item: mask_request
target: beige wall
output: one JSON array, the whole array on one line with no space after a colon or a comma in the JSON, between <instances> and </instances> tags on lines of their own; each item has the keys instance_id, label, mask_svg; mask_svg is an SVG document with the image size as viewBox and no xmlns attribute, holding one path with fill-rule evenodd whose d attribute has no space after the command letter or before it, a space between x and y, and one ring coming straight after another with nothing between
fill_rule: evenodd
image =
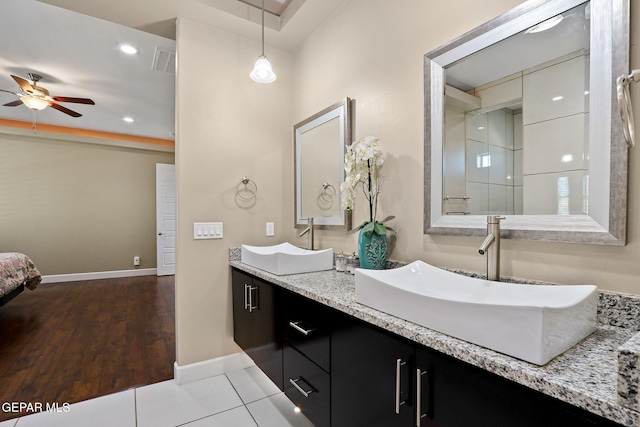
<instances>
[{"instance_id":1,"label":"beige wall","mask_svg":"<svg viewBox=\"0 0 640 427\"><path fill-rule=\"evenodd\" d=\"M261 245L281 243L285 229L293 226L293 154L291 111L291 60L289 54L267 46L266 52L278 77L275 83L266 85L253 82L248 76L261 50L260 43L183 18L178 21L177 43L179 63L177 82L177 139L176 152L178 199L178 225L176 291L176 306L177 362L180 366L239 351L232 339L232 321L228 249L243 243ZM224 238L220 240L193 240L193 222L219 221L224 223ZM248 203L235 197L236 188L244 175L257 183L258 191L254 202ZM265 237L265 225L267 221L275 222L275 237Z\"/></svg>"},{"instance_id":2,"label":"beige wall","mask_svg":"<svg viewBox=\"0 0 640 427\"><path fill-rule=\"evenodd\" d=\"M155 214L155 163L174 163L174 154L170 153L70 141L71 137L56 136L49 138L43 133L11 131L14 133L0 133L0 252L22 252L30 256L43 275L49 275L133 269L133 256L141 256L141 268L154 268L156 264ZM72 137L76 141L83 138Z\"/></svg>"},{"instance_id":3,"label":"beige wall","mask_svg":"<svg viewBox=\"0 0 640 427\"><path fill-rule=\"evenodd\" d=\"M179 203L179 227L177 277L177 358L179 366L216 357L239 350L232 339L230 286L227 249L245 243L272 244L284 241L305 245L305 238L298 238L293 227L293 125L345 97L355 98L355 138L378 135L388 157L384 167L387 182L381 198L381 216L396 215L393 225L400 235L392 258L407 261L419 259L441 266L483 271L485 259L476 253L482 239L423 235L423 54L521 3L517 0L470 1L352 0L345 3L292 55L267 46L266 51L279 78L273 85L255 85L247 76L259 49L259 43L181 18L178 29L178 127L177 160ZM503 241L503 274L566 283L594 283L603 288L640 294L637 278L640 274L640 234L634 213L640 193L640 176L632 166L640 160L637 149L631 151L629 245L624 248L517 241ZM235 186L244 174L255 180L260 189L254 206L241 208L234 201ZM224 240L193 241L191 224L196 221L224 221ZM319 231L316 236L321 246L352 252L356 247L356 237L339 232ZM354 225L367 219L363 200L357 200ZM276 222L276 237L265 238L264 227L267 220ZM640 31L640 8L633 10L632 33ZM638 46L633 47L631 66L639 67ZM632 86L633 97L640 100L640 85ZM640 109L636 111L636 121L640 122ZM465 10L452 15L451 10Z\"/></svg>"},{"instance_id":4,"label":"beige wall","mask_svg":"<svg viewBox=\"0 0 640 427\"><path fill-rule=\"evenodd\" d=\"M393 1L381 0L351 0L294 54L294 120L299 120L311 114L329 102L348 96L356 100L355 139L370 134L378 136L388 156L384 167L386 183L381 202L382 217L393 213L397 218L391 224L399 233L397 247L390 257L405 261L421 259L439 266L481 271L485 270L485 259L476 253L482 239L475 238L422 235L423 213L423 90L422 55L451 39L520 3L516 0L418 2L410 0ZM502 274L565 283L593 283L604 289L640 294L640 232L637 213L640 191L640 175L634 166L640 159L640 151L632 148L630 155L628 242L627 247L606 247L507 240L502 243ZM351 251L356 248L356 238L322 231L318 233L323 241L322 246ZM632 8L631 35L640 32L640 8ZM365 219L364 202L358 199L353 224L357 224ZM635 43L631 49L631 68L640 68L639 47ZM632 85L632 96L640 100L640 85ZM634 120L640 123L640 108ZM451 14L450 10L465 10L461 13Z\"/></svg>"}]
</instances>

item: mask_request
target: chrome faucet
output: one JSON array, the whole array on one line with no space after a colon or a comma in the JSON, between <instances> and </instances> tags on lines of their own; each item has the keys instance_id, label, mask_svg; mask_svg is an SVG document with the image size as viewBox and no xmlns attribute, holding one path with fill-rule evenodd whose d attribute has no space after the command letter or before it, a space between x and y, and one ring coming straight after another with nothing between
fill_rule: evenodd
<instances>
[{"instance_id":1,"label":"chrome faucet","mask_svg":"<svg viewBox=\"0 0 640 427\"><path fill-rule=\"evenodd\" d=\"M308 241L308 248L309 250L313 250L315 249L314 244L314 221L313 217L309 217L311 218L308 218L308 227L297 236L301 237L308 233L309 234Z\"/></svg>"},{"instance_id":2,"label":"chrome faucet","mask_svg":"<svg viewBox=\"0 0 640 427\"><path fill-rule=\"evenodd\" d=\"M487 255L487 280L500 281L500 220L506 218L494 215L489 215L487 218L487 235L478 252L482 255Z\"/></svg>"}]
</instances>

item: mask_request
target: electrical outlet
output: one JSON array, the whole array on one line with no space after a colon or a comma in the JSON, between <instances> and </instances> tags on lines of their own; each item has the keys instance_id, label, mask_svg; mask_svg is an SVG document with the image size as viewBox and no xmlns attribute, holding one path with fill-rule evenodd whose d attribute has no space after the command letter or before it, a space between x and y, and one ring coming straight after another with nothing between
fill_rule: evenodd
<instances>
[{"instance_id":1,"label":"electrical outlet","mask_svg":"<svg viewBox=\"0 0 640 427\"><path fill-rule=\"evenodd\" d=\"M274 236L275 233L274 228L274 223L272 222L267 222L266 225L266 236Z\"/></svg>"},{"instance_id":2,"label":"electrical outlet","mask_svg":"<svg viewBox=\"0 0 640 427\"><path fill-rule=\"evenodd\" d=\"M140 258L139 256L135 256L133 260L134 267L135 266L140 266Z\"/></svg>"}]
</instances>

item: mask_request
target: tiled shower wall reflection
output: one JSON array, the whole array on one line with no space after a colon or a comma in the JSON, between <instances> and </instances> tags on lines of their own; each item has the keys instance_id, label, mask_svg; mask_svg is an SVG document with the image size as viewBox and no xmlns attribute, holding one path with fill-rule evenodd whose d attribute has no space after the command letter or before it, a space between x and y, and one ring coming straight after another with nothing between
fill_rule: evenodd
<instances>
[{"instance_id":1,"label":"tiled shower wall reflection","mask_svg":"<svg viewBox=\"0 0 640 427\"><path fill-rule=\"evenodd\" d=\"M465 123L466 133L466 164L468 208L473 214L517 214L522 213L523 204L522 169L522 110L512 110L504 108L480 114L470 113L466 115Z\"/></svg>"},{"instance_id":2,"label":"tiled shower wall reflection","mask_svg":"<svg viewBox=\"0 0 640 427\"><path fill-rule=\"evenodd\" d=\"M588 213L589 175L589 109L589 57L588 52L578 51L543 64L511 75L468 91L477 101L474 106L460 108L460 104L446 104L443 190L445 195L444 212L450 214L468 213L478 215L496 214L555 215Z\"/></svg>"}]
</instances>

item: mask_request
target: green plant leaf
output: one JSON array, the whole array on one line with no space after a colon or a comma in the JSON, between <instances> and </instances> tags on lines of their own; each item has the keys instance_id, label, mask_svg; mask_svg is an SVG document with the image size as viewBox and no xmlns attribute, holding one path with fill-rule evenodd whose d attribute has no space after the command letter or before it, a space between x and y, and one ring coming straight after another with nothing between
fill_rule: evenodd
<instances>
[{"instance_id":1,"label":"green plant leaf","mask_svg":"<svg viewBox=\"0 0 640 427\"><path fill-rule=\"evenodd\" d=\"M393 228L386 226L386 230L388 231L393 235L397 236L397 233Z\"/></svg>"},{"instance_id":2,"label":"green plant leaf","mask_svg":"<svg viewBox=\"0 0 640 427\"><path fill-rule=\"evenodd\" d=\"M375 222L367 222L362 229L363 234L368 238L370 238L374 230L374 228L376 224Z\"/></svg>"},{"instance_id":3,"label":"green plant leaf","mask_svg":"<svg viewBox=\"0 0 640 427\"><path fill-rule=\"evenodd\" d=\"M395 216L391 215L388 216L384 219L381 221L379 221L379 223L384 224L384 223L393 219L395 219Z\"/></svg>"},{"instance_id":4,"label":"green plant leaf","mask_svg":"<svg viewBox=\"0 0 640 427\"><path fill-rule=\"evenodd\" d=\"M381 235L386 235L387 229L382 223L376 222L373 230L376 234Z\"/></svg>"},{"instance_id":5,"label":"green plant leaf","mask_svg":"<svg viewBox=\"0 0 640 427\"><path fill-rule=\"evenodd\" d=\"M363 228L364 228L367 223L370 223L367 221L365 221L357 227L347 231L346 233L349 234L353 234L357 232Z\"/></svg>"}]
</instances>

